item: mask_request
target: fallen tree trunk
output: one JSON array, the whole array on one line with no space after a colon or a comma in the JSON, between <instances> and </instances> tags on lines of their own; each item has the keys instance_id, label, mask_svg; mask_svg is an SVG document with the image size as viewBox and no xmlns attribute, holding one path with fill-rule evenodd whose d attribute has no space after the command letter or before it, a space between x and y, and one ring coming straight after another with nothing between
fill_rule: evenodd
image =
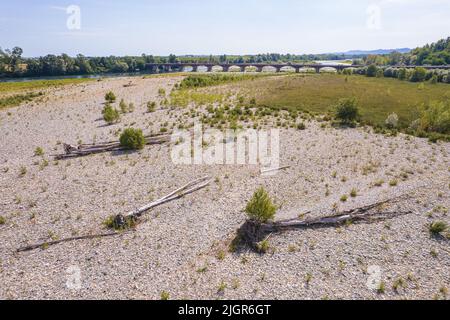
<instances>
[{"instance_id":1,"label":"fallen tree trunk","mask_svg":"<svg viewBox=\"0 0 450 320\"><path fill-rule=\"evenodd\" d=\"M41 248L45 248L51 246L59 244L66 242L69 242L79 240L86 240L100 238L115 236L120 234L122 233L115 232L111 232L109 233L93 235L89 235L76 237L67 238L55 241L45 242L38 244L21 247L21 248L17 249L17 252L25 252L30 251Z\"/></svg>"},{"instance_id":2,"label":"fallen tree trunk","mask_svg":"<svg viewBox=\"0 0 450 320\"><path fill-rule=\"evenodd\" d=\"M279 233L291 230L318 227L333 227L347 224L348 223L372 223L397 217L412 214L412 211L383 211L369 212L400 197L346 211L330 216L306 219L304 220L297 218L266 223L262 223L252 220L247 220L239 229L236 237L233 241L233 247L249 246L253 249L257 249L257 245L269 235L273 233Z\"/></svg>"},{"instance_id":3,"label":"fallen tree trunk","mask_svg":"<svg viewBox=\"0 0 450 320\"><path fill-rule=\"evenodd\" d=\"M113 223L113 228L120 230L125 228L130 225L134 224L134 222L146 212L153 208L157 207L168 202L176 200L194 192L204 188L211 183L210 177L206 176L204 177L190 182L182 187L163 197L140 208L130 212L124 215L118 215L114 218Z\"/></svg>"},{"instance_id":4,"label":"fallen tree trunk","mask_svg":"<svg viewBox=\"0 0 450 320\"><path fill-rule=\"evenodd\" d=\"M76 147L69 144L64 144L64 149L65 153L54 156L56 160L60 160L79 157L95 154L107 152L118 151L123 151L128 150L121 146L120 142L116 141L111 141L95 144L81 144ZM172 140L172 135L166 134L168 135L154 135L144 136L146 145L152 145L168 143Z\"/></svg>"},{"instance_id":5,"label":"fallen tree trunk","mask_svg":"<svg viewBox=\"0 0 450 320\"><path fill-rule=\"evenodd\" d=\"M122 231L128 226L130 221L134 222L146 212L153 208L169 202L183 197L208 186L211 182L210 178L207 176L193 181L174 191L160 199L153 202L141 208L123 215L117 215L113 220L113 228ZM109 233L83 236L67 238L55 241L45 242L38 244L26 246L17 249L17 252L24 252L68 242L79 240L85 240L119 235L122 232L111 232Z\"/></svg>"}]
</instances>

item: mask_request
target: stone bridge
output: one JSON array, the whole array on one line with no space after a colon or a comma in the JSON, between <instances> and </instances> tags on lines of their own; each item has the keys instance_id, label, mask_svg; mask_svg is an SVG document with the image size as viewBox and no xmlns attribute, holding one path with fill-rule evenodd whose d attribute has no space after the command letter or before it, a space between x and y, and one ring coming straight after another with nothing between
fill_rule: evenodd
<instances>
[{"instance_id":1,"label":"stone bridge","mask_svg":"<svg viewBox=\"0 0 450 320\"><path fill-rule=\"evenodd\" d=\"M341 71L347 68L357 68L366 66L364 65L348 65L340 64L342 65L330 64L291 64L269 63L265 64L257 63L239 63L235 64L215 63L148 63L145 68L151 72L171 72L182 71L189 67L193 69L192 72L196 72L201 68L208 72L212 72L214 67L223 72L229 72L231 68L238 69L241 73L250 70L256 72L262 72L264 68L271 68L277 72L281 72L283 68L293 70L297 73L299 73L301 69L314 69L318 74L322 68L333 68L338 71ZM426 69L450 69L450 66L422 66ZM418 66L388 66L395 68L415 68Z\"/></svg>"}]
</instances>

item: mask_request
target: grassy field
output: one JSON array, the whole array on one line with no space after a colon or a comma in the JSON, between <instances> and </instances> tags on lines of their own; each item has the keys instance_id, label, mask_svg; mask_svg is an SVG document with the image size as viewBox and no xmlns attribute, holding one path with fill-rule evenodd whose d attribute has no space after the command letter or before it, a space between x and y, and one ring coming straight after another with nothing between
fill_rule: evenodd
<instances>
[{"instance_id":1,"label":"grassy field","mask_svg":"<svg viewBox=\"0 0 450 320\"><path fill-rule=\"evenodd\" d=\"M15 92L20 91L29 91L40 90L51 87L64 86L64 85L77 84L91 81L95 81L97 79L91 79L83 78L81 79L70 79L48 80L39 80L23 82L4 82L0 83L0 94L6 94Z\"/></svg>"},{"instance_id":2,"label":"grassy field","mask_svg":"<svg viewBox=\"0 0 450 320\"><path fill-rule=\"evenodd\" d=\"M306 111L317 113L327 113L342 98L356 97L358 102L363 121L376 125L383 125L388 115L394 112L398 114L401 126L406 126L419 117L418 106L431 101L442 101L450 99L450 86L446 84L418 84L387 78L371 78L360 76L349 76L326 74L319 75L293 75L282 78L265 78L243 85L244 89L249 94L256 93L258 105L279 109Z\"/></svg>"}]
</instances>

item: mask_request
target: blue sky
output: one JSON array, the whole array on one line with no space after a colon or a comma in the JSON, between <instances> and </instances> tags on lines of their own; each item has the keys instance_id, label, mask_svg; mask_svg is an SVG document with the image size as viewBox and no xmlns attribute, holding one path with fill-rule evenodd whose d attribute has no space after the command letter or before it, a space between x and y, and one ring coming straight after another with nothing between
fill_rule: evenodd
<instances>
[{"instance_id":1,"label":"blue sky","mask_svg":"<svg viewBox=\"0 0 450 320\"><path fill-rule=\"evenodd\" d=\"M71 0L67 1L49 0L0 0L0 47L7 48L18 46L23 47L25 56L66 53L72 55L79 53L87 55L139 55L143 53L158 55L175 54L238 54L276 52L283 53L319 53L345 51L353 49L367 49L415 47L450 36L450 0L234 0ZM70 4L80 7L81 29L70 30L67 26L67 19L71 16L65 11Z\"/></svg>"}]
</instances>

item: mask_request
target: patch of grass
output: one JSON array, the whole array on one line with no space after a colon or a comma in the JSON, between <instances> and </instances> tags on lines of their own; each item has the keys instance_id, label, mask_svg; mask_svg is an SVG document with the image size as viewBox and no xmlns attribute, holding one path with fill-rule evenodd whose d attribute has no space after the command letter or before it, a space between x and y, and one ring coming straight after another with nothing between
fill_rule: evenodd
<instances>
[{"instance_id":1,"label":"patch of grass","mask_svg":"<svg viewBox=\"0 0 450 320\"><path fill-rule=\"evenodd\" d=\"M168 292L164 291L162 293L161 291L160 298L161 300L166 301L170 299L170 294Z\"/></svg>"},{"instance_id":2,"label":"patch of grass","mask_svg":"<svg viewBox=\"0 0 450 320\"><path fill-rule=\"evenodd\" d=\"M390 181L389 184L391 187L394 187L398 185L398 180L394 179Z\"/></svg>"},{"instance_id":3,"label":"patch of grass","mask_svg":"<svg viewBox=\"0 0 450 320\"><path fill-rule=\"evenodd\" d=\"M137 223L136 219L132 218L124 219L125 220L123 225L118 225L117 222L116 216L112 215L105 219L103 223L108 229L116 230L117 231L121 231L133 228L135 227Z\"/></svg>"},{"instance_id":4,"label":"patch of grass","mask_svg":"<svg viewBox=\"0 0 450 320\"><path fill-rule=\"evenodd\" d=\"M225 73L223 74L207 74L203 75L201 74L191 75L182 80L178 87L182 89L199 88L204 87L215 86L235 82L247 80L254 80L265 76L267 75L261 74L255 74L257 75L249 74L233 74Z\"/></svg>"},{"instance_id":5,"label":"patch of grass","mask_svg":"<svg viewBox=\"0 0 450 320\"><path fill-rule=\"evenodd\" d=\"M4 225L6 223L6 219L2 216L0 216L0 225Z\"/></svg>"},{"instance_id":6,"label":"patch of grass","mask_svg":"<svg viewBox=\"0 0 450 320\"><path fill-rule=\"evenodd\" d=\"M446 231L449 227L447 223L443 221L433 221L429 226L429 232L433 235L438 235Z\"/></svg>"},{"instance_id":7,"label":"patch of grass","mask_svg":"<svg viewBox=\"0 0 450 320\"><path fill-rule=\"evenodd\" d=\"M39 90L49 88L62 86L69 85L74 85L83 83L88 82L95 81L95 79L82 78L80 79L69 79L47 80L41 80L18 82L6 82L0 83L0 94L21 91L26 91Z\"/></svg>"},{"instance_id":8,"label":"patch of grass","mask_svg":"<svg viewBox=\"0 0 450 320\"><path fill-rule=\"evenodd\" d=\"M386 290L386 286L385 282L381 281L378 286L377 289L378 294L384 294Z\"/></svg>"},{"instance_id":9,"label":"patch of grass","mask_svg":"<svg viewBox=\"0 0 450 320\"><path fill-rule=\"evenodd\" d=\"M270 244L268 240L264 240L260 242L256 245L258 252L262 253L266 253L268 252L270 248Z\"/></svg>"},{"instance_id":10,"label":"patch of grass","mask_svg":"<svg viewBox=\"0 0 450 320\"><path fill-rule=\"evenodd\" d=\"M343 202L347 202L348 198L348 196L347 195L343 195L342 197L341 195L340 201Z\"/></svg>"},{"instance_id":11,"label":"patch of grass","mask_svg":"<svg viewBox=\"0 0 450 320\"><path fill-rule=\"evenodd\" d=\"M19 106L21 104L25 102L30 102L34 100L34 99L38 97L41 97L45 94L41 92L35 93L31 92L33 93L19 94L18 94L6 97L0 98L0 110L4 108Z\"/></svg>"},{"instance_id":12,"label":"patch of grass","mask_svg":"<svg viewBox=\"0 0 450 320\"><path fill-rule=\"evenodd\" d=\"M228 286L227 285L224 281L221 281L221 282L218 287L218 293L222 294L223 293L224 293Z\"/></svg>"},{"instance_id":13,"label":"patch of grass","mask_svg":"<svg viewBox=\"0 0 450 320\"><path fill-rule=\"evenodd\" d=\"M19 170L19 176L22 177L26 175L27 173L27 168L25 166L21 166Z\"/></svg>"},{"instance_id":14,"label":"patch of grass","mask_svg":"<svg viewBox=\"0 0 450 320\"><path fill-rule=\"evenodd\" d=\"M37 156L43 156L45 152L44 152L43 148L39 147L37 147L34 152L34 155Z\"/></svg>"},{"instance_id":15,"label":"patch of grass","mask_svg":"<svg viewBox=\"0 0 450 320\"><path fill-rule=\"evenodd\" d=\"M281 78L266 78L243 84L242 88L262 92L257 101L259 106L269 106L275 109L283 109L324 114L329 113L332 106L336 105L337 101L344 98L357 98L361 120L366 123L383 127L388 116L394 112L399 116L399 127L408 127L415 120L420 118L420 106L435 101L445 101L450 97L447 84L439 84L427 87L423 90L418 90L417 85L413 83L400 81L389 78L372 78L357 76L350 76L351 80L346 82L344 75L323 74L319 75L292 75Z\"/></svg>"},{"instance_id":16,"label":"patch of grass","mask_svg":"<svg viewBox=\"0 0 450 320\"><path fill-rule=\"evenodd\" d=\"M358 192L356 188L353 188L350 193L350 195L353 199L354 198L358 196Z\"/></svg>"},{"instance_id":17,"label":"patch of grass","mask_svg":"<svg viewBox=\"0 0 450 320\"><path fill-rule=\"evenodd\" d=\"M148 113L152 113L156 111L156 102L151 102L151 101L147 103L147 111Z\"/></svg>"}]
</instances>

